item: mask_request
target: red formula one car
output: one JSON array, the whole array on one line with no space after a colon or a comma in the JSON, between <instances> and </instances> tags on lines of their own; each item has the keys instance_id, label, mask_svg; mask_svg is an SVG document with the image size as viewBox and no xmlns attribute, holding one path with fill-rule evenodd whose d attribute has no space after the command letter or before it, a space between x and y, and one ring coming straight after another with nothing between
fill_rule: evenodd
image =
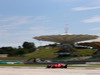
<instances>
[{"instance_id":1,"label":"red formula one car","mask_svg":"<svg viewBox=\"0 0 100 75\"><path fill-rule=\"evenodd\" d=\"M47 65L47 68L67 68L67 64L56 64L54 65Z\"/></svg>"}]
</instances>

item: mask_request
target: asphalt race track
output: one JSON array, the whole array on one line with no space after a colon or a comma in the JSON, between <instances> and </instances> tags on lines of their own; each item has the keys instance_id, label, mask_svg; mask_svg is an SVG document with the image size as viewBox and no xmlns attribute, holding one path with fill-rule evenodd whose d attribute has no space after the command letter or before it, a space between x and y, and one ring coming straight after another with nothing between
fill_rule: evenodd
<instances>
[{"instance_id":1,"label":"asphalt race track","mask_svg":"<svg viewBox=\"0 0 100 75\"><path fill-rule=\"evenodd\" d=\"M1 67L0 70L0 75L100 75L100 69L88 68L75 68L61 69L53 69L39 68L31 68L33 67L29 68L22 68L16 67L10 68L12 67L6 67L8 68Z\"/></svg>"}]
</instances>

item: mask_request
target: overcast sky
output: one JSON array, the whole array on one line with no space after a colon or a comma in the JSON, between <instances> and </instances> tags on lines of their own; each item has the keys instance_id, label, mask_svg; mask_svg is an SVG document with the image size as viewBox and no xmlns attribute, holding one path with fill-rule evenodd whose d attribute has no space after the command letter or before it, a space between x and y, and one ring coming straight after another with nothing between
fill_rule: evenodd
<instances>
[{"instance_id":1,"label":"overcast sky","mask_svg":"<svg viewBox=\"0 0 100 75\"><path fill-rule=\"evenodd\" d=\"M70 25L66 26L68 27L68 33L75 34L86 34L99 35L100 33L100 0L0 0L0 47L5 46L12 46L14 47L21 46L24 41L33 42L36 44L37 47L41 43L36 40L32 38L36 36L47 35L51 35L64 34L65 32L66 25L64 24L68 23ZM49 43L47 42L42 42L41 44L43 45Z\"/></svg>"}]
</instances>

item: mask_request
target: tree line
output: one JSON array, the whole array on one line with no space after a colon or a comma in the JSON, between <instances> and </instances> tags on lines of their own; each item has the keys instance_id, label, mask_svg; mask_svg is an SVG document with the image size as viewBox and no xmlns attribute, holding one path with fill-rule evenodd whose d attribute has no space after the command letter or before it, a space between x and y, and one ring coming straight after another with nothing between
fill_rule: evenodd
<instances>
[{"instance_id":1,"label":"tree line","mask_svg":"<svg viewBox=\"0 0 100 75\"><path fill-rule=\"evenodd\" d=\"M18 46L18 48L10 47L1 47L0 50L0 54L8 54L8 56L23 56L25 54L33 52L36 50L35 44L32 42L25 42L21 45L23 46Z\"/></svg>"}]
</instances>

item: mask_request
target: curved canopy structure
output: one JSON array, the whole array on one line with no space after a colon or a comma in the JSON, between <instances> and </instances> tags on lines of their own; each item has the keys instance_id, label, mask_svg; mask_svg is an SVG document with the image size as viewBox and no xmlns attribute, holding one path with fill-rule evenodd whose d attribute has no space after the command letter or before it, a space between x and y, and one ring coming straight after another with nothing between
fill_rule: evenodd
<instances>
[{"instance_id":1,"label":"curved canopy structure","mask_svg":"<svg viewBox=\"0 0 100 75\"><path fill-rule=\"evenodd\" d=\"M54 35L40 36L35 37L33 38L39 40L43 41L47 41L60 43L65 44L69 44L82 41L90 40L98 38L98 36L94 35L77 35L73 34L75 35L65 34L67 35Z\"/></svg>"}]
</instances>

